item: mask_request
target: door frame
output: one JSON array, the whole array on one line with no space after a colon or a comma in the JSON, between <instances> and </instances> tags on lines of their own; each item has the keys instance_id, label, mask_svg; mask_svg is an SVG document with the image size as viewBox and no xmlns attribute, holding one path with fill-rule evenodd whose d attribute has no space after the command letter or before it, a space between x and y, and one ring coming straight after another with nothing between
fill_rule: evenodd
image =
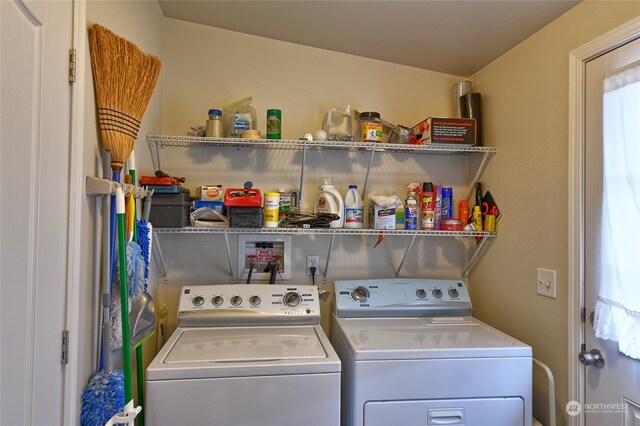
<instances>
[{"instance_id":1,"label":"door frame","mask_svg":"<svg viewBox=\"0 0 640 426\"><path fill-rule=\"evenodd\" d=\"M81 264L82 227L82 207L85 196L83 170L83 151L85 76L82 72L85 56L87 34L86 11L86 0L70 0L72 4L72 38L71 43L76 53L76 81L70 84L70 91L69 166L68 248L67 267L68 275L67 279L66 328L69 332L69 351L68 364L63 374L64 390L61 424L78 424L81 408L81 398L84 378L78 360L86 353L83 336L79 336L80 312L79 306L83 303L80 299L80 274L84 268Z\"/></svg>"},{"instance_id":2,"label":"door frame","mask_svg":"<svg viewBox=\"0 0 640 426\"><path fill-rule=\"evenodd\" d=\"M640 16L582 46L570 52L569 101L569 215L569 245L568 249L569 265L569 305L568 309L569 337L568 353L569 367L569 401L578 401L583 407L585 400L585 368L577 360L581 345L585 340L585 331L581 312L585 298L584 262L585 240L584 229L585 215L584 202L585 186L584 182L585 164L585 125L586 64L590 61L640 37ZM570 417L570 425L575 426L585 424L584 412L582 410L579 415Z\"/></svg>"}]
</instances>

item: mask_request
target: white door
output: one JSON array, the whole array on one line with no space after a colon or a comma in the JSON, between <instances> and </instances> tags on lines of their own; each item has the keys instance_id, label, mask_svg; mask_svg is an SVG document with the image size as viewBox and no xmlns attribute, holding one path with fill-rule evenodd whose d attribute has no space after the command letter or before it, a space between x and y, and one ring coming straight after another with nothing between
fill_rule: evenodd
<instances>
[{"instance_id":1,"label":"white door","mask_svg":"<svg viewBox=\"0 0 640 426\"><path fill-rule=\"evenodd\" d=\"M598 295L598 281L607 283L606 274L604 279L599 278L603 263L599 248L601 244L601 226L606 227L608 223L602 222L603 178L603 84L604 76L631 63L640 60L640 40L635 40L587 63L586 74L586 94L585 201L585 302L586 312L585 331L586 341L583 350L586 364L593 364L585 367L585 403L583 407L587 426L640 426L640 361L621 354L618 349L618 342L596 338L592 324ZM628 217L624 227L640 227L639 217ZM623 231L612 231L614 238L626 239L630 236ZM598 352L600 352L605 365L598 361ZM640 157L633 161L640 169ZM640 264L640 253L635 254ZM640 115L634 124L640 123ZM634 142L640 145L640 138Z\"/></svg>"},{"instance_id":2,"label":"white door","mask_svg":"<svg viewBox=\"0 0 640 426\"><path fill-rule=\"evenodd\" d=\"M49 425L62 423L63 367L61 361L61 339L65 324L67 276L68 224L70 93L68 78L69 54L72 38L72 5L70 1L1 0L0 5L1 100L0 109L0 349L1 384L0 401L0 425Z\"/></svg>"}]
</instances>

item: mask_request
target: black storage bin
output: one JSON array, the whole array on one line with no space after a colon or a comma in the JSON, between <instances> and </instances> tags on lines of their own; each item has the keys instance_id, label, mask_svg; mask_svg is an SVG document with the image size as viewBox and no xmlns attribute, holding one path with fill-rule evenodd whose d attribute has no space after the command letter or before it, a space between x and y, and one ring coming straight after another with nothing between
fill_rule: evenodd
<instances>
[{"instance_id":1,"label":"black storage bin","mask_svg":"<svg viewBox=\"0 0 640 426\"><path fill-rule=\"evenodd\" d=\"M187 189L183 189L180 193L174 194L160 194L154 193L152 197L152 203L149 221L154 227L161 228L180 228L190 226L190 213L191 209L190 194Z\"/></svg>"},{"instance_id":2,"label":"black storage bin","mask_svg":"<svg viewBox=\"0 0 640 426\"><path fill-rule=\"evenodd\" d=\"M237 207L231 206L227 208L229 220L229 226L235 228L239 227L254 228L260 228L263 224L263 207Z\"/></svg>"}]
</instances>

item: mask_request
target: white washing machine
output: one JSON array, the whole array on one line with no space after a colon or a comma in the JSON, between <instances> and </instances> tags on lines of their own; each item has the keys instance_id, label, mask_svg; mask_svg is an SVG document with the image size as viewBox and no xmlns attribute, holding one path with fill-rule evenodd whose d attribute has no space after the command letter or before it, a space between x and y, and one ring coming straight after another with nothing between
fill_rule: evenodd
<instances>
[{"instance_id":1,"label":"white washing machine","mask_svg":"<svg viewBox=\"0 0 640 426\"><path fill-rule=\"evenodd\" d=\"M493 426L531 426L532 406L532 351L529 346L471 317L472 304L463 281L418 279L336 280L332 338L334 347L342 361L342 426L387 426L391 425L414 426L437 425Z\"/></svg>"},{"instance_id":2,"label":"white washing machine","mask_svg":"<svg viewBox=\"0 0 640 426\"><path fill-rule=\"evenodd\" d=\"M179 304L178 327L147 369L145 417L148 425L211 425L228 426L339 425L341 363L320 326L320 308L317 288L313 286L243 284L182 287Z\"/></svg>"}]
</instances>

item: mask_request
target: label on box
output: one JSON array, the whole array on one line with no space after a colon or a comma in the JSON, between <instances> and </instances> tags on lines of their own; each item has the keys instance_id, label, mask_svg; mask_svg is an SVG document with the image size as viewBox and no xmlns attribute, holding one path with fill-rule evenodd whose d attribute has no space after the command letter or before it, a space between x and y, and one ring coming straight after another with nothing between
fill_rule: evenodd
<instances>
[{"instance_id":1,"label":"label on box","mask_svg":"<svg viewBox=\"0 0 640 426\"><path fill-rule=\"evenodd\" d=\"M371 203L370 207L369 218L369 226L374 229L395 229L396 212L395 205L391 206L382 206Z\"/></svg>"},{"instance_id":2,"label":"label on box","mask_svg":"<svg viewBox=\"0 0 640 426\"><path fill-rule=\"evenodd\" d=\"M216 211L221 214L224 214L224 207L222 201L211 201L195 200L194 203L195 208L207 207L211 209Z\"/></svg>"},{"instance_id":3,"label":"label on box","mask_svg":"<svg viewBox=\"0 0 640 426\"><path fill-rule=\"evenodd\" d=\"M224 194L222 185L204 185L196 188L196 195L200 200L207 201L223 201L223 194Z\"/></svg>"},{"instance_id":4,"label":"label on box","mask_svg":"<svg viewBox=\"0 0 640 426\"><path fill-rule=\"evenodd\" d=\"M412 128L414 136L424 144L445 144L476 145L476 120L473 118L439 118L429 117Z\"/></svg>"}]
</instances>

